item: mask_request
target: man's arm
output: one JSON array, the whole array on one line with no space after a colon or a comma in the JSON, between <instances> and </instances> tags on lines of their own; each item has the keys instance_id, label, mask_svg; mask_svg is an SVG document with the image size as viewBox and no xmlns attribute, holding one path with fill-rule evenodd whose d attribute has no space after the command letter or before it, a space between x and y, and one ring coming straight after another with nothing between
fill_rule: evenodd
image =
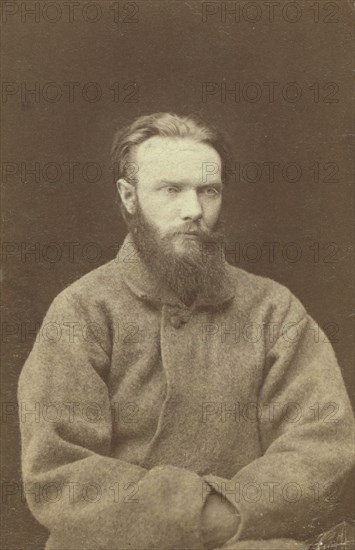
<instances>
[{"instance_id":1,"label":"man's arm","mask_svg":"<svg viewBox=\"0 0 355 550\"><path fill-rule=\"evenodd\" d=\"M21 412L22 457L24 488L30 509L39 522L50 530L54 548L69 550L112 550L122 548L142 549L153 548L202 548L200 519L203 505L202 490L202 479L195 473L168 465L153 468L149 471L139 466L111 457L112 423L109 394L105 379L111 367L107 349L88 334L86 340L67 337L62 330L64 326L80 320L88 327L91 321L68 292L64 292L52 304L44 321L40 339L36 342L20 376L18 396Z\"/></svg>"},{"instance_id":2,"label":"man's arm","mask_svg":"<svg viewBox=\"0 0 355 550\"><path fill-rule=\"evenodd\" d=\"M287 537L305 540L327 520L334 509L345 479L353 464L353 416L351 406L331 344L316 323L307 314L296 298L290 295L283 316L282 327L288 327L288 332L283 331L266 356L264 383L259 393L260 419L259 423L261 444L264 455L243 468L230 480L211 475L204 477L215 491L237 508L241 521L234 540L257 539L267 539Z\"/></svg>"}]
</instances>

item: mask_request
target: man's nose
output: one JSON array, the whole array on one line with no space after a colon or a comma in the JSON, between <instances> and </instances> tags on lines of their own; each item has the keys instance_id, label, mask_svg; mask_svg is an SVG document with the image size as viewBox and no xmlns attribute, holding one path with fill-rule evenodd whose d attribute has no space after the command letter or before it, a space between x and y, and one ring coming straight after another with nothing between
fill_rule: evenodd
<instances>
[{"instance_id":1,"label":"man's nose","mask_svg":"<svg viewBox=\"0 0 355 550\"><path fill-rule=\"evenodd\" d=\"M196 221L202 217L202 209L200 201L197 192L193 190L191 190L184 193L183 202L181 206L181 218L185 221Z\"/></svg>"}]
</instances>

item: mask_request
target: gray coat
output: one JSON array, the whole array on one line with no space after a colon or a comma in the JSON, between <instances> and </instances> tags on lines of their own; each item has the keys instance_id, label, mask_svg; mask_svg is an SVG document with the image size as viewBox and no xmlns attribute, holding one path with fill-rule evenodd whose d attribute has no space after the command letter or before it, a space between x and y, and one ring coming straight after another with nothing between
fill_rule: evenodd
<instances>
[{"instance_id":1,"label":"gray coat","mask_svg":"<svg viewBox=\"0 0 355 550\"><path fill-rule=\"evenodd\" d=\"M236 507L241 519L237 533L226 548L298 548L317 526L333 509L336 496L352 463L352 411L333 349L325 335L289 290L275 282L227 265L228 279L207 301L199 300L189 309L150 275L127 238L116 259L93 271L64 290L52 303L19 380L19 394L24 480L29 506L37 520L50 530L47 550L203 549L200 522L206 497L213 488ZM253 544L244 540L296 538Z\"/></svg>"}]
</instances>

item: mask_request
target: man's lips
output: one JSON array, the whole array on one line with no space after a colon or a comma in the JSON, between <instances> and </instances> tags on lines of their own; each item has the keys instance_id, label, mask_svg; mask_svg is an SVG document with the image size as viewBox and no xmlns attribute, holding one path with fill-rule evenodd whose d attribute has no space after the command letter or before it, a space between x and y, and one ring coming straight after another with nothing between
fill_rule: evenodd
<instances>
[{"instance_id":1,"label":"man's lips","mask_svg":"<svg viewBox=\"0 0 355 550\"><path fill-rule=\"evenodd\" d=\"M202 234L203 232L197 228L193 228L189 229L186 228L185 230L183 229L176 231L177 234L185 234L196 235L198 236Z\"/></svg>"},{"instance_id":2,"label":"man's lips","mask_svg":"<svg viewBox=\"0 0 355 550\"><path fill-rule=\"evenodd\" d=\"M196 232L180 232L179 235L182 235L186 237L193 238L199 238L201 237L200 233Z\"/></svg>"},{"instance_id":3,"label":"man's lips","mask_svg":"<svg viewBox=\"0 0 355 550\"><path fill-rule=\"evenodd\" d=\"M202 232L197 230L188 230L186 231L177 231L173 233L173 236L181 236L186 237L203 239L205 236L206 235Z\"/></svg>"}]
</instances>

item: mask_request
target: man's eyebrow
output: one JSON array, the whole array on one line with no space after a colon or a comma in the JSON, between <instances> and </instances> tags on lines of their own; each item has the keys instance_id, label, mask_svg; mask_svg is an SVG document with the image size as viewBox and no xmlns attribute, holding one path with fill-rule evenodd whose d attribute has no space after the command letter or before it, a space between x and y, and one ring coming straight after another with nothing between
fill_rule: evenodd
<instances>
[{"instance_id":1,"label":"man's eyebrow","mask_svg":"<svg viewBox=\"0 0 355 550\"><path fill-rule=\"evenodd\" d=\"M174 180L160 180L156 183L158 184L171 185L181 185L181 186L185 185L189 185L191 182L188 180L182 180L178 181ZM203 182L198 184L199 187L204 187L215 186L222 187L223 183L220 181L216 181L214 182Z\"/></svg>"},{"instance_id":2,"label":"man's eyebrow","mask_svg":"<svg viewBox=\"0 0 355 550\"><path fill-rule=\"evenodd\" d=\"M220 181L216 182L218 181L213 182L203 182L200 184L198 186L199 189L203 189L211 187L216 187L214 188L222 189L223 187L223 183Z\"/></svg>"},{"instance_id":3,"label":"man's eyebrow","mask_svg":"<svg viewBox=\"0 0 355 550\"><path fill-rule=\"evenodd\" d=\"M179 181L181 182L174 180L168 180L162 179L164 180L160 180L156 183L161 184L174 185L188 183L184 181Z\"/></svg>"}]
</instances>

